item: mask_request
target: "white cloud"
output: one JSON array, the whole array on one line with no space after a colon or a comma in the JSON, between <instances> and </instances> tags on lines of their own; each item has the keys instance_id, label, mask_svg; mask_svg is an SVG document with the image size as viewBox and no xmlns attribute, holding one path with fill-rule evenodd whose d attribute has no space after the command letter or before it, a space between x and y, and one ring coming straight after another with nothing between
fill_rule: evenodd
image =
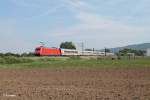
<instances>
[{"instance_id":1,"label":"white cloud","mask_svg":"<svg viewBox=\"0 0 150 100\"><path fill-rule=\"evenodd\" d=\"M99 16L95 14L89 13L83 13L85 12L81 13L78 15L77 16L77 17L80 21L81 22L80 27L86 30L87 28L89 32L90 31L95 31L99 32L103 31L105 33L114 34L118 33L119 34L125 34L123 33L129 34L140 33L145 31L145 29L140 27L131 26L124 23L118 22L108 18Z\"/></svg>"},{"instance_id":2,"label":"white cloud","mask_svg":"<svg viewBox=\"0 0 150 100\"><path fill-rule=\"evenodd\" d=\"M80 1L75 2L71 1L69 2L71 6L73 6L72 11L76 11L76 15L74 17L78 22L78 24L74 24L73 26L63 27L59 27L49 32L54 34L51 34L56 37L60 36L63 37L63 36L71 38L73 41L73 39L79 41L85 40L91 42L87 42L89 45L89 47L91 43L91 47L95 45L95 47L103 47L105 43L109 47L116 46L127 45L128 43L141 42L143 41L148 32L150 32L150 30L149 28L144 26L144 27L141 26L131 25L122 21L113 20L113 18L100 15L101 14L94 13L89 10L88 9L91 8L86 5L88 5L90 5L82 1L83 4L77 3ZM86 10L82 10L83 8L86 9L86 6L88 7L89 8ZM78 9L79 8L81 9Z\"/></svg>"},{"instance_id":3,"label":"white cloud","mask_svg":"<svg viewBox=\"0 0 150 100\"><path fill-rule=\"evenodd\" d=\"M63 7L63 4L60 3L56 5L55 2L53 5L53 2L48 1L50 0L11 0L12 2L16 4L16 5L21 7L30 8L32 11L34 8L34 11L38 11L38 13L33 15L33 14L29 17L31 18L25 18L27 19L31 19L39 17L47 16L48 15L56 12L61 8Z\"/></svg>"},{"instance_id":4,"label":"white cloud","mask_svg":"<svg viewBox=\"0 0 150 100\"><path fill-rule=\"evenodd\" d=\"M76 14L76 18L79 22L79 24L69 27L66 27L65 30L63 26L62 30L60 27L59 31L57 31L55 32L55 29L53 33L60 33L59 35L74 34L74 35L76 34L80 35L81 34L87 35L85 34L91 35L87 33L92 33L101 35L105 34L110 35L126 35L130 36L144 33L147 31L150 31L147 29L142 27L132 26L131 26L127 24L115 21L114 21L111 19L105 17L105 18L101 16L91 13L87 12L80 12L80 14L79 12L77 16Z\"/></svg>"},{"instance_id":5,"label":"white cloud","mask_svg":"<svg viewBox=\"0 0 150 100\"><path fill-rule=\"evenodd\" d=\"M87 3L84 2L80 0L64 0L64 2L75 8L82 8L84 6L85 7L86 6L87 8Z\"/></svg>"},{"instance_id":6,"label":"white cloud","mask_svg":"<svg viewBox=\"0 0 150 100\"><path fill-rule=\"evenodd\" d=\"M56 12L58 12L56 11L63 7L63 5L59 5L61 6L54 7L51 9L46 10L39 14L34 16L30 17L31 20L31 18L42 17Z\"/></svg>"}]
</instances>

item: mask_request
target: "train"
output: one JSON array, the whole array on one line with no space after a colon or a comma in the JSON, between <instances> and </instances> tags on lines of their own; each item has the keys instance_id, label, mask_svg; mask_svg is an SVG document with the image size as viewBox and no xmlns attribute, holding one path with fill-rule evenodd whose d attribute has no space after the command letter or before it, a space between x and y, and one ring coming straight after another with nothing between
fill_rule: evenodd
<instances>
[{"instance_id":1,"label":"train","mask_svg":"<svg viewBox=\"0 0 150 100\"><path fill-rule=\"evenodd\" d=\"M85 50L81 51L83 50L69 49L64 49L62 48L50 47L39 46L35 48L34 54L37 56L112 56L115 54L113 53L109 53L98 51L83 51Z\"/></svg>"}]
</instances>

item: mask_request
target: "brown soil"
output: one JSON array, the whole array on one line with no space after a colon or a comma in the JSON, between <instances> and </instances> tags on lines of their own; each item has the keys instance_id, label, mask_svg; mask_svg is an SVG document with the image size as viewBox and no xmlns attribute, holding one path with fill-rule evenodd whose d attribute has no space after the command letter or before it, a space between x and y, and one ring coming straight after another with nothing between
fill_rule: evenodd
<instances>
[{"instance_id":1,"label":"brown soil","mask_svg":"<svg viewBox=\"0 0 150 100\"><path fill-rule=\"evenodd\" d=\"M0 69L0 100L150 100L150 68L138 68L136 69L66 69L62 70L46 69L27 69L29 70L21 69Z\"/></svg>"}]
</instances>

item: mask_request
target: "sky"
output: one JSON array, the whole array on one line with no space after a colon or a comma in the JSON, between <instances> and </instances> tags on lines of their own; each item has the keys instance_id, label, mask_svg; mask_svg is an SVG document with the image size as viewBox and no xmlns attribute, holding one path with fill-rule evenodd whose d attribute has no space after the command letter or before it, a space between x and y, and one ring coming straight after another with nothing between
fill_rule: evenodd
<instances>
[{"instance_id":1,"label":"sky","mask_svg":"<svg viewBox=\"0 0 150 100\"><path fill-rule=\"evenodd\" d=\"M81 49L81 43L84 42L84 48L92 48L99 49L116 47L123 46L131 44L134 44L150 42L150 0L0 0L0 52L12 52L17 53L28 52L32 52L36 46L41 42L44 42L47 47L59 47L60 43L64 41L70 41L74 42L77 47Z\"/></svg>"}]
</instances>

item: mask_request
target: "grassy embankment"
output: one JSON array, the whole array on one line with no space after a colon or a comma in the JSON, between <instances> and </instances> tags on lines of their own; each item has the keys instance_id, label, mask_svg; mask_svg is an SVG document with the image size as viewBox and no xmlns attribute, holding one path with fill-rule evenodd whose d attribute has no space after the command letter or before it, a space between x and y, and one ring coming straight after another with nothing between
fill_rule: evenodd
<instances>
[{"instance_id":1,"label":"grassy embankment","mask_svg":"<svg viewBox=\"0 0 150 100\"><path fill-rule=\"evenodd\" d=\"M86 59L82 59L78 57L0 57L0 68L132 68L139 67L137 68L144 67L150 67L150 58L146 58L130 59L117 60L103 59L96 58Z\"/></svg>"}]
</instances>

